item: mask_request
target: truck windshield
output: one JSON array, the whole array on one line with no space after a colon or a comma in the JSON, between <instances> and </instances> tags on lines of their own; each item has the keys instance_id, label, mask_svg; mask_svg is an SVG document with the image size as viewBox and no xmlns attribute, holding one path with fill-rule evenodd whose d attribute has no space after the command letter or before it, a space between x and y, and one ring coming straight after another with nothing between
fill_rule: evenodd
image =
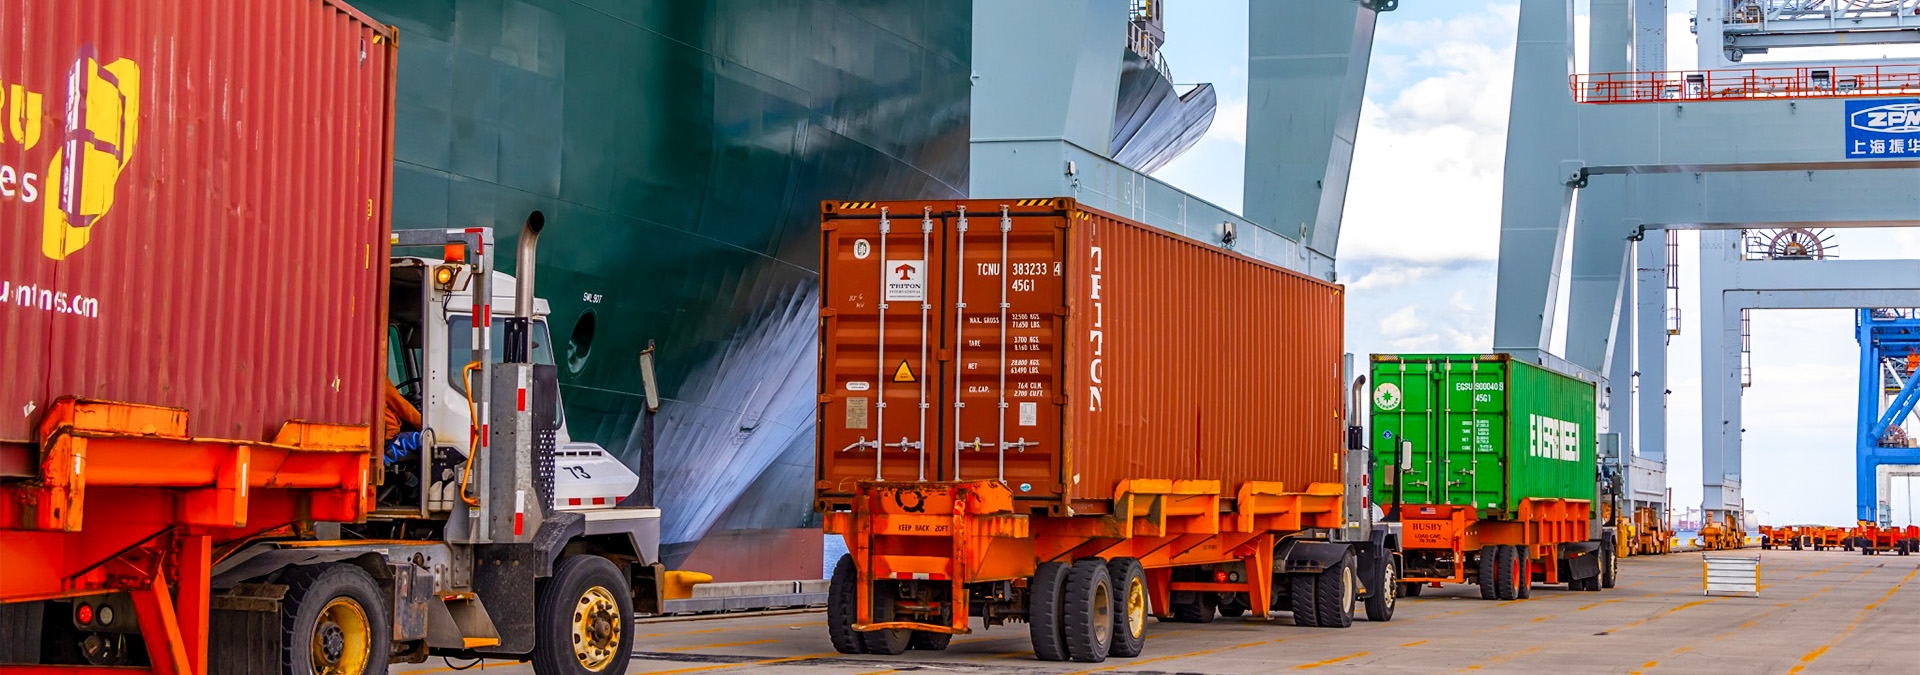
<instances>
[{"instance_id":1,"label":"truck windshield","mask_svg":"<svg viewBox=\"0 0 1920 675\"><path fill-rule=\"evenodd\" d=\"M454 388L465 396L465 385L462 375L462 369L473 360L472 327L472 315L454 314L448 318L448 378ZM537 319L533 325L532 343L533 362L542 365L554 365L548 328L545 321ZM504 323L497 315L491 328L492 361L496 363L503 363Z\"/></svg>"}]
</instances>

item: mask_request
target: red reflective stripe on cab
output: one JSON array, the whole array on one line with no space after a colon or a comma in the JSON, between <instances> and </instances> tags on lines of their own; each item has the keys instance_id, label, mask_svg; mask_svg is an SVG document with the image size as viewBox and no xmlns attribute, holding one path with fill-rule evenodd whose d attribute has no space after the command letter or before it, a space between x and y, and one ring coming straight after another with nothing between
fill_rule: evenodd
<instances>
[{"instance_id":1,"label":"red reflective stripe on cab","mask_svg":"<svg viewBox=\"0 0 1920 675\"><path fill-rule=\"evenodd\" d=\"M606 504L606 497L592 497L592 505L602 505Z\"/></svg>"},{"instance_id":2,"label":"red reflective stripe on cab","mask_svg":"<svg viewBox=\"0 0 1920 675\"><path fill-rule=\"evenodd\" d=\"M581 498L568 498L568 506L577 506L582 504Z\"/></svg>"},{"instance_id":3,"label":"red reflective stripe on cab","mask_svg":"<svg viewBox=\"0 0 1920 675\"><path fill-rule=\"evenodd\" d=\"M517 410L523 412L527 410L527 391L524 387L517 390Z\"/></svg>"},{"instance_id":4,"label":"red reflective stripe on cab","mask_svg":"<svg viewBox=\"0 0 1920 675\"><path fill-rule=\"evenodd\" d=\"M519 536L523 533L524 517L524 513L520 512L516 512L514 518L514 535Z\"/></svg>"}]
</instances>

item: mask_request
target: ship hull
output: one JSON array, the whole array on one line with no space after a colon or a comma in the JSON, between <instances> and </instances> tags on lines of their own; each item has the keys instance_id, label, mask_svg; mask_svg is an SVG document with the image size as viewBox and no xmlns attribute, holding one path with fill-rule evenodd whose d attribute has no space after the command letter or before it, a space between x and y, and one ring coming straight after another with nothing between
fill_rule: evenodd
<instances>
[{"instance_id":1,"label":"ship hull","mask_svg":"<svg viewBox=\"0 0 1920 675\"><path fill-rule=\"evenodd\" d=\"M654 505L663 509L663 556L668 565L706 571L725 581L817 577L821 568L817 517L811 511L819 202L838 199L956 199L966 195L971 3L842 3L825 0L581 0L359 0L354 5L400 30L394 204L395 228L498 227L507 234L534 209L548 217L539 252L540 294L550 301L568 428L575 439L597 442L636 466L644 444L654 445ZM663 404L646 434L637 356L655 342Z\"/></svg>"}]
</instances>

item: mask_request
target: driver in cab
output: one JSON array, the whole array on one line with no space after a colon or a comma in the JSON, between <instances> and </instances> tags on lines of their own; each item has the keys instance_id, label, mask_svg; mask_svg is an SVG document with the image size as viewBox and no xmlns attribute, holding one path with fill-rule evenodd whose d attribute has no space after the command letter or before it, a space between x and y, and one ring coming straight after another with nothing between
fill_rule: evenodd
<instances>
[{"instance_id":1,"label":"driver in cab","mask_svg":"<svg viewBox=\"0 0 1920 675\"><path fill-rule=\"evenodd\" d=\"M420 412L399 390L388 377L382 376L384 396L385 462L389 465L396 465L410 458L419 450L422 419Z\"/></svg>"}]
</instances>

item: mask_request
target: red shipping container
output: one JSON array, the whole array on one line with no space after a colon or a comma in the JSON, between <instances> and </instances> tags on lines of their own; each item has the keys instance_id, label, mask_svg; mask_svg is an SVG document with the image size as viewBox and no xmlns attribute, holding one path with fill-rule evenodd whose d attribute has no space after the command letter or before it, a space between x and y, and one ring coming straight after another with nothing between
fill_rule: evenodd
<instances>
[{"instance_id":1,"label":"red shipping container","mask_svg":"<svg viewBox=\"0 0 1920 675\"><path fill-rule=\"evenodd\" d=\"M1059 198L928 202L830 203L823 206L821 356L816 496L820 510L845 504L860 480L933 481L1004 479L1026 506L1058 515L1105 512L1117 486L1125 479L1217 479L1228 496L1248 481L1282 482L1287 490L1304 491L1310 483L1341 483L1343 289L1339 286Z\"/></svg>"},{"instance_id":2,"label":"red shipping container","mask_svg":"<svg viewBox=\"0 0 1920 675\"><path fill-rule=\"evenodd\" d=\"M32 444L37 420L55 397L68 395L185 408L195 437L267 439L287 420L377 425L387 252L394 59L393 32L342 4L323 0L0 0L0 247L0 444Z\"/></svg>"}]
</instances>

